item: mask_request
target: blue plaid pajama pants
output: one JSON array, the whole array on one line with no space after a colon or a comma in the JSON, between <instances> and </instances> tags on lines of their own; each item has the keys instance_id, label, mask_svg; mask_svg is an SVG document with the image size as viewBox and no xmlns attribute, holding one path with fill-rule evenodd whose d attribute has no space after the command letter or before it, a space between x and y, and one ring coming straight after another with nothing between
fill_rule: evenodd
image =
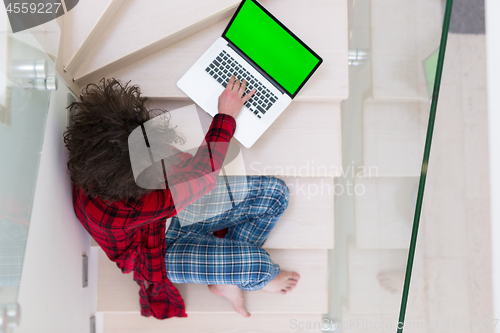
<instances>
[{"instance_id":1,"label":"blue plaid pajama pants","mask_svg":"<svg viewBox=\"0 0 500 333\"><path fill-rule=\"evenodd\" d=\"M265 176L226 176L232 184L246 183L246 192L243 200L220 214L199 222L188 225L181 224L179 216L173 217L166 233L166 253L165 257L167 276L172 283L226 284L237 285L240 289L249 291L263 288L266 284L277 276L280 270L279 265L272 262L270 256L262 247L272 229L288 205L289 191L285 183L277 178ZM218 201L213 199L227 200L227 196L222 195L216 189L205 196L212 196L212 203ZM218 238L210 233L228 227L228 232L224 238ZM238 196L238 186L233 188L233 196Z\"/></svg>"}]
</instances>

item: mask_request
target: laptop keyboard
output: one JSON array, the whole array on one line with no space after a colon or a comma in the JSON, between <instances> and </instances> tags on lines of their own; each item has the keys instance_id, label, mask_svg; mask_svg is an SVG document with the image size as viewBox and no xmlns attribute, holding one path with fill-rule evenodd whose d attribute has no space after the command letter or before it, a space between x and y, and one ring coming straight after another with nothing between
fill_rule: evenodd
<instances>
[{"instance_id":1,"label":"laptop keyboard","mask_svg":"<svg viewBox=\"0 0 500 333\"><path fill-rule=\"evenodd\" d=\"M278 98L268 89L233 58L233 57L223 50L212 62L205 70L207 72L222 85L226 87L230 77L234 74L236 78L242 81L244 78L247 82L247 85L245 93L249 92L253 89L257 89L255 93L244 105L255 115L260 119L272 106L276 102Z\"/></svg>"}]
</instances>

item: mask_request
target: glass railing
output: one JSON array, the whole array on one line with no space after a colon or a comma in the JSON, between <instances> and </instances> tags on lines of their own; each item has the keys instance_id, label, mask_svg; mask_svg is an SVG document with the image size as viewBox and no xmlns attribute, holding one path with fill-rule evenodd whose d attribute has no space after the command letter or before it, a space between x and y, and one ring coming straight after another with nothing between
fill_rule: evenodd
<instances>
[{"instance_id":1,"label":"glass railing","mask_svg":"<svg viewBox=\"0 0 500 333\"><path fill-rule=\"evenodd\" d=\"M490 202L489 186L488 127L486 85L486 54L484 16L484 4L480 1L466 2L454 0L451 14L442 74L442 78L436 77L435 87L439 82L439 93L430 155L427 167L427 178L422 205L422 212L408 296L408 306L406 313L407 332L491 332L498 329L498 318L493 317L491 262Z\"/></svg>"},{"instance_id":2,"label":"glass railing","mask_svg":"<svg viewBox=\"0 0 500 333\"><path fill-rule=\"evenodd\" d=\"M56 89L55 61L58 49L60 34L60 27L53 21L38 27L18 32L13 34L3 4L0 9L0 216L0 331L9 332L16 324L19 319L18 293L20 284L27 238L29 230L35 188L48 108L52 90Z\"/></svg>"},{"instance_id":3,"label":"glass railing","mask_svg":"<svg viewBox=\"0 0 500 333\"><path fill-rule=\"evenodd\" d=\"M428 252L439 258L439 250L453 257L452 249L445 249L448 244L440 243L440 239L450 239L456 230L450 221L469 203L465 200L459 201L461 207L455 207L448 197L465 193L462 179L455 177L453 193L448 193L451 188L442 182L447 177L443 165L450 168L448 175L455 174L452 163L461 163L449 154L450 150L460 151L464 142L451 139L450 119L438 116L442 102L438 98L453 1L349 0L349 44L350 86L349 97L343 104L342 116L343 164L344 170L354 170L335 180L342 186L353 184L354 190L335 197L335 247L330 254L329 313L323 316L322 331L363 332L406 332L457 331L450 328L452 321L458 319L458 324L465 325L462 318L446 315L446 308L473 306L468 304L439 304L440 292L450 293L441 272L454 279L453 272L447 269L465 264L456 262L443 269L435 257L427 258ZM437 145L450 145L431 149L433 130L441 135ZM457 69L450 64L442 75L447 82ZM454 126L462 116L449 109L448 117L454 118ZM432 309L443 311L438 315L431 314ZM451 95L447 94L443 97L450 103ZM433 165L440 170L433 173ZM463 283L467 275L459 277ZM453 161L446 162L450 155ZM455 98L462 100L459 93ZM429 177L425 187L427 172Z\"/></svg>"}]
</instances>

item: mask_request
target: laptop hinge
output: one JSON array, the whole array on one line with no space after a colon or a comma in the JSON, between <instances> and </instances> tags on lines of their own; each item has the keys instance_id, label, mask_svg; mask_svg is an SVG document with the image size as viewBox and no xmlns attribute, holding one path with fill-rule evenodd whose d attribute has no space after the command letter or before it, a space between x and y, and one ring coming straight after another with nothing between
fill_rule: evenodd
<instances>
[{"instance_id":1,"label":"laptop hinge","mask_svg":"<svg viewBox=\"0 0 500 333\"><path fill-rule=\"evenodd\" d=\"M288 95L288 93L271 77L266 73L247 56L230 42L228 42L229 47L235 51L237 53L249 63L252 64L255 69L271 83L282 93Z\"/></svg>"}]
</instances>

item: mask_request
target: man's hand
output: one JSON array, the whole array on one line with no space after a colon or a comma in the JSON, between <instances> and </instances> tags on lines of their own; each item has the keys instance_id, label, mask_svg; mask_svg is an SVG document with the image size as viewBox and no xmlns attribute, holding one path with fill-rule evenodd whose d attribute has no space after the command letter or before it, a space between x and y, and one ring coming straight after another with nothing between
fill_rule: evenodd
<instances>
[{"instance_id":1,"label":"man's hand","mask_svg":"<svg viewBox=\"0 0 500 333\"><path fill-rule=\"evenodd\" d=\"M218 107L219 113L231 115L235 119L243 106L243 104L251 98L255 92L255 89L243 96L247 84L245 80L240 84L240 80L235 80L235 76L232 75L225 89L218 99Z\"/></svg>"}]
</instances>

